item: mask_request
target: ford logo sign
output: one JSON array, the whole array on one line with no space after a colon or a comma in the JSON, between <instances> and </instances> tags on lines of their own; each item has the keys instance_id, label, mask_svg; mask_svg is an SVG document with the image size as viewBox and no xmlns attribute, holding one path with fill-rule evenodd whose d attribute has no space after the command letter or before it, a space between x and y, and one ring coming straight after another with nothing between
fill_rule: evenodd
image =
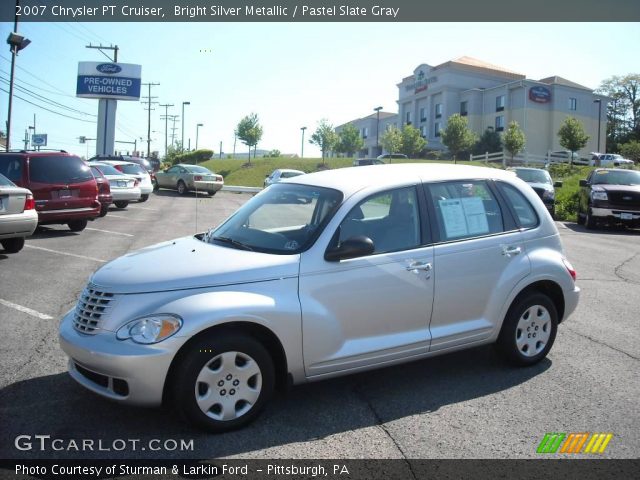
<instances>
[{"instance_id":1,"label":"ford logo sign","mask_svg":"<svg viewBox=\"0 0 640 480\"><path fill-rule=\"evenodd\" d=\"M122 69L119 65L111 63L103 63L105 64L100 64L96 66L96 70L97 70L102 73L107 74L114 74L118 73L122 71Z\"/></svg>"}]
</instances>

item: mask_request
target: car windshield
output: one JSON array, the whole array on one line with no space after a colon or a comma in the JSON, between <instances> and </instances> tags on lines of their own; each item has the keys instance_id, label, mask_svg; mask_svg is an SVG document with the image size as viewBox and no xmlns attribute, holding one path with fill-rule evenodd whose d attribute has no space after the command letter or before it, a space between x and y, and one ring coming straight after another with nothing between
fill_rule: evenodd
<instances>
[{"instance_id":1,"label":"car windshield","mask_svg":"<svg viewBox=\"0 0 640 480\"><path fill-rule=\"evenodd\" d=\"M134 175L143 173L147 173L146 172L140 165L136 164L122 164L121 167L124 173L127 174Z\"/></svg>"},{"instance_id":2,"label":"car windshield","mask_svg":"<svg viewBox=\"0 0 640 480\"><path fill-rule=\"evenodd\" d=\"M310 247L335 212L342 200L342 193L332 189L312 186L291 184L276 184L257 195L246 203L222 225L210 231L203 237L204 241L241 249L278 254L296 254Z\"/></svg>"},{"instance_id":3,"label":"car windshield","mask_svg":"<svg viewBox=\"0 0 640 480\"><path fill-rule=\"evenodd\" d=\"M526 182L531 183L541 183L552 184L551 179L547 172L540 170L533 170L517 169L516 174L519 178Z\"/></svg>"},{"instance_id":4,"label":"car windshield","mask_svg":"<svg viewBox=\"0 0 640 480\"><path fill-rule=\"evenodd\" d=\"M290 178L298 176L303 174L303 172L289 171L287 172L282 172L281 175L282 178Z\"/></svg>"},{"instance_id":5,"label":"car windshield","mask_svg":"<svg viewBox=\"0 0 640 480\"><path fill-rule=\"evenodd\" d=\"M184 168L190 173L212 174L214 173L210 171L210 170L206 168L201 166L191 165L183 165Z\"/></svg>"},{"instance_id":6,"label":"car windshield","mask_svg":"<svg viewBox=\"0 0 640 480\"><path fill-rule=\"evenodd\" d=\"M100 164L95 166L105 175L123 175L123 173L119 171L114 167L110 165L106 164Z\"/></svg>"},{"instance_id":7,"label":"car windshield","mask_svg":"<svg viewBox=\"0 0 640 480\"><path fill-rule=\"evenodd\" d=\"M640 172L636 171L612 170L602 170L594 172L592 183L595 184L629 185L640 185Z\"/></svg>"}]
</instances>

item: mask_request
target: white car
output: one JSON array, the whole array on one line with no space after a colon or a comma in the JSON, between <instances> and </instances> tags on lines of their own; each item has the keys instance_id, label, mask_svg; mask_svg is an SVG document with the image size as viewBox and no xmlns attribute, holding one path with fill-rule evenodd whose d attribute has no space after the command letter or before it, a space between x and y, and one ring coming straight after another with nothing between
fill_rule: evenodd
<instances>
[{"instance_id":1,"label":"white car","mask_svg":"<svg viewBox=\"0 0 640 480\"><path fill-rule=\"evenodd\" d=\"M276 169L269 175L265 178L264 183L265 188L272 184L277 183L286 178L291 178L305 174L305 172L297 170L291 169Z\"/></svg>"},{"instance_id":2,"label":"white car","mask_svg":"<svg viewBox=\"0 0 640 480\"><path fill-rule=\"evenodd\" d=\"M126 208L131 201L138 201L141 197L141 191L138 179L132 176L123 173L115 168L112 164L105 162L88 162L88 165L99 169L109 182L113 202L118 209Z\"/></svg>"},{"instance_id":3,"label":"white car","mask_svg":"<svg viewBox=\"0 0 640 480\"><path fill-rule=\"evenodd\" d=\"M256 194L220 225L206 232L168 241L116 258L93 273L75 308L66 313L59 326L59 342L69 358L69 373L82 386L104 397L126 404L157 406L166 400L194 424L218 433L243 426L256 417L278 385L301 384L495 343L500 353L517 366L531 366L544 359L553 345L559 325L575 310L580 296L574 269L564 255L559 233L539 195L512 173L496 169L456 165L397 164L322 171L282 181ZM426 372L439 368L435 363L423 365Z\"/></svg>"},{"instance_id":4,"label":"white car","mask_svg":"<svg viewBox=\"0 0 640 480\"><path fill-rule=\"evenodd\" d=\"M596 166L596 162L599 157L600 163L599 167L629 167L634 165L634 161L625 158L618 154L607 154L593 153L591 160L589 164L592 166Z\"/></svg>"},{"instance_id":5,"label":"white car","mask_svg":"<svg viewBox=\"0 0 640 480\"><path fill-rule=\"evenodd\" d=\"M106 160L100 162L112 165L119 171L127 175L133 176L138 180L141 193L139 201L143 202L147 201L150 195L154 190L151 177L147 170L139 164L131 162Z\"/></svg>"},{"instance_id":6,"label":"white car","mask_svg":"<svg viewBox=\"0 0 640 480\"><path fill-rule=\"evenodd\" d=\"M18 187L1 173L0 175L0 242L5 253L16 253L22 249L25 243L25 237L30 236L35 231L38 221L38 215L35 209L35 204L34 197L31 191L27 189Z\"/></svg>"}]
</instances>

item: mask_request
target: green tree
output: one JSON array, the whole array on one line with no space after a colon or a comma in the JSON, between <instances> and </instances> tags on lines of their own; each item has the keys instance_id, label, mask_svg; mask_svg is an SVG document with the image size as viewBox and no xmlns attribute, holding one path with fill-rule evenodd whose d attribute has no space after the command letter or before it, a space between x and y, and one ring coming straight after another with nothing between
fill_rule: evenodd
<instances>
[{"instance_id":1,"label":"green tree","mask_svg":"<svg viewBox=\"0 0 640 480\"><path fill-rule=\"evenodd\" d=\"M361 137L358 129L352 124L348 124L339 132L339 142L336 148L338 152L343 153L350 157L354 155L358 150L362 149L364 145L364 141Z\"/></svg>"},{"instance_id":2,"label":"green tree","mask_svg":"<svg viewBox=\"0 0 640 480\"><path fill-rule=\"evenodd\" d=\"M585 147L590 137L586 134L582 125L575 117L567 117L557 133L560 140L559 142L561 146L571 152L570 165L573 165L573 159L576 152Z\"/></svg>"},{"instance_id":3,"label":"green tree","mask_svg":"<svg viewBox=\"0 0 640 480\"><path fill-rule=\"evenodd\" d=\"M502 151L503 147L502 139L499 133L492 128L487 128L483 133L476 143L473 148L473 153L476 155L487 153L493 153Z\"/></svg>"},{"instance_id":4,"label":"green tree","mask_svg":"<svg viewBox=\"0 0 640 480\"><path fill-rule=\"evenodd\" d=\"M401 134L402 140L402 144L400 152L410 157L417 155L424 149L427 144L427 142L421 135L419 130L411 125L405 125L402 130Z\"/></svg>"},{"instance_id":5,"label":"green tree","mask_svg":"<svg viewBox=\"0 0 640 480\"><path fill-rule=\"evenodd\" d=\"M640 141L632 140L620 146L620 152L624 157L634 161L634 162L639 163L640 161Z\"/></svg>"},{"instance_id":6,"label":"green tree","mask_svg":"<svg viewBox=\"0 0 640 480\"><path fill-rule=\"evenodd\" d=\"M513 164L514 157L524 149L526 142L526 137L516 121L511 121L509 124L507 129L503 136L504 147L509 153L511 157L510 164Z\"/></svg>"},{"instance_id":7,"label":"green tree","mask_svg":"<svg viewBox=\"0 0 640 480\"><path fill-rule=\"evenodd\" d=\"M393 154L394 153L400 153L402 149L403 142L402 133L394 124L380 136L380 143L386 152Z\"/></svg>"},{"instance_id":8,"label":"green tree","mask_svg":"<svg viewBox=\"0 0 640 480\"><path fill-rule=\"evenodd\" d=\"M619 144L625 143L631 140L640 140L640 74L628 74L623 76L613 76L603 81L595 92L610 97L607 109L607 151L617 151Z\"/></svg>"},{"instance_id":9,"label":"green tree","mask_svg":"<svg viewBox=\"0 0 640 480\"><path fill-rule=\"evenodd\" d=\"M254 147L254 159L255 157L255 148L262 137L263 133L263 129L259 122L257 114L253 113L246 116L239 122L235 132L236 137L249 148L249 153L248 160L251 164L251 147Z\"/></svg>"},{"instance_id":10,"label":"green tree","mask_svg":"<svg viewBox=\"0 0 640 480\"><path fill-rule=\"evenodd\" d=\"M322 163L325 164L325 156L326 152L334 150L339 141L339 136L335 133L334 128L326 119L322 119L318 124L318 126L315 131L311 136L309 143L317 145L321 149L322 155Z\"/></svg>"},{"instance_id":11,"label":"green tree","mask_svg":"<svg viewBox=\"0 0 640 480\"><path fill-rule=\"evenodd\" d=\"M470 150L476 141L476 136L468 127L468 123L467 118L462 116L459 114L454 114L448 119L446 128L441 131L441 140L451 153L455 162L457 155L461 152Z\"/></svg>"}]
</instances>

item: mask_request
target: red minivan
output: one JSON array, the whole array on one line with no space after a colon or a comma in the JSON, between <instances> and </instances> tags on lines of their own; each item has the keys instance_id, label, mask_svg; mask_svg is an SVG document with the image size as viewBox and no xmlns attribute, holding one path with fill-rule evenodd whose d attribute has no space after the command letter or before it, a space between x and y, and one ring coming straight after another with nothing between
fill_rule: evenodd
<instances>
[{"instance_id":1,"label":"red minivan","mask_svg":"<svg viewBox=\"0 0 640 480\"><path fill-rule=\"evenodd\" d=\"M63 151L20 151L18 152L0 152L0 172L19 186L30 189L34 196L39 225L48 224L67 224L72 231L81 231L87 226L87 222L99 216L101 207L98 197L98 187L90 168L83 160L76 156Z\"/></svg>"}]
</instances>

